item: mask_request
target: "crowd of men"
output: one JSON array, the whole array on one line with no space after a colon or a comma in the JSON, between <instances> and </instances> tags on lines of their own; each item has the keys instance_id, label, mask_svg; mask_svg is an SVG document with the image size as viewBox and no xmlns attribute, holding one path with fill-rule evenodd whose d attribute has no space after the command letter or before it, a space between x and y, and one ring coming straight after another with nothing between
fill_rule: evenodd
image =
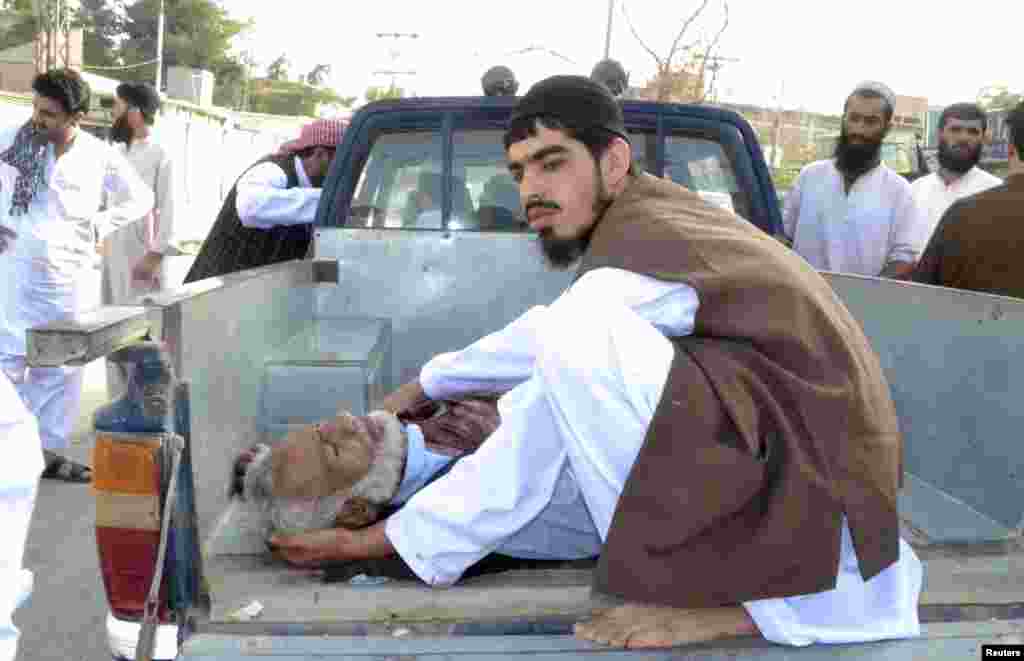
<instances>
[{"instance_id":1,"label":"crowd of men","mask_svg":"<svg viewBox=\"0 0 1024 661\"><path fill-rule=\"evenodd\" d=\"M940 119L939 171L910 184L881 162L881 145L892 123L895 94L881 82L862 83L846 99L835 157L805 166L785 201L784 247L679 187L636 171L617 96L594 72L594 79L561 75L539 82L518 103L504 146L529 222L554 268L584 264L574 285L543 313L534 310L485 341L432 360L418 379L387 398L387 410L398 411L424 399L459 398L466 382L501 394L501 424L480 450L411 498L400 513L355 535L275 540L279 554L298 564L398 554L424 582L448 585L487 551L507 547L559 558L603 554L597 582L632 603L576 629L585 638L609 644L666 646L727 635L759 635L791 645L915 636L921 565L894 525L900 442L888 388L867 342L815 269L906 279L1024 297L1024 272L1016 253L1024 192L1024 103L1010 114L1010 174L1005 183L978 168L987 118L973 103L949 106ZM81 368L35 368L26 363L26 330L103 303L124 305L168 284L161 265L175 250L175 165L152 133L161 98L149 85L126 83L117 88L111 145L80 128L90 103L90 88L75 71L60 68L35 78L32 119L0 133L0 434L26 474L4 482L0 494L18 516L23 547L37 477L89 483L91 470L63 455L79 415ZM346 125L322 119L303 128L300 137L248 168L230 192L185 282L306 256L321 187ZM793 314L781 320L735 306L727 292L739 288ZM698 468L672 448L672 429L687 429L708 460ZM508 71L496 70L482 80L486 94L515 94L518 84ZM650 524L652 503L689 521L670 535ZM28 593L19 556L4 565L16 602ZM731 563L706 551L722 544L749 561ZM777 551L794 526L800 527L801 550ZM443 504L476 493L474 504L454 512ZM834 425L835 416L859 425L858 435ZM649 545L664 547L658 565L649 559ZM805 411L796 421L782 399ZM90 277L103 256L102 283ZM663 404L686 399L698 405L682 408ZM809 520L803 508L812 499L818 508ZM744 486L721 491L738 474ZM792 319L816 320L794 329Z\"/></svg>"},{"instance_id":2,"label":"crowd of men","mask_svg":"<svg viewBox=\"0 0 1024 661\"><path fill-rule=\"evenodd\" d=\"M784 240L812 266L824 270L913 280L919 282L1024 298L1024 272L1015 256L1019 248L1024 186L1024 103L1009 113L1006 122L1009 132L1009 170L1006 182L979 167L987 126L985 112L975 103L958 103L943 109L938 124L938 170L910 183L881 161L881 146L891 126L896 95L878 81L860 84L845 101L841 132L833 158L804 166L784 203Z\"/></svg>"}]
</instances>

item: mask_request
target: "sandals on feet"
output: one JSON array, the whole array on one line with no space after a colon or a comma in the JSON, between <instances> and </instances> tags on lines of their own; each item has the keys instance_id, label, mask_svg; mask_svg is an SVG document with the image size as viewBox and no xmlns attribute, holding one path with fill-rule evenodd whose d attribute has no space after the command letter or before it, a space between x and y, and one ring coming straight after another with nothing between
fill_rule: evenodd
<instances>
[{"instance_id":1,"label":"sandals on feet","mask_svg":"<svg viewBox=\"0 0 1024 661\"><path fill-rule=\"evenodd\" d=\"M47 466L41 475L42 479L51 479L74 483L90 483L92 480L92 471L90 467L78 463L68 458L55 455L49 462Z\"/></svg>"}]
</instances>

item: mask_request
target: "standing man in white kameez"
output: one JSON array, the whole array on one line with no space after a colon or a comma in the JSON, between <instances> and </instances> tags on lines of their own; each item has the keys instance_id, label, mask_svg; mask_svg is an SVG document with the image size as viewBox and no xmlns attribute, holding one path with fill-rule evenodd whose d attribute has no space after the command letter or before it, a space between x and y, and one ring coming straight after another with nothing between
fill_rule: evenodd
<instances>
[{"instance_id":1,"label":"standing man in white kameez","mask_svg":"<svg viewBox=\"0 0 1024 661\"><path fill-rule=\"evenodd\" d=\"M153 210L143 217L112 232L104 241L103 302L109 305L128 305L136 303L142 294L169 287L162 269L165 256L177 254L173 244L176 204L176 188L174 168L168 151L153 138L153 126L161 105L158 93L151 85L144 83L122 83L117 88L113 106L114 121L111 138L147 185L153 190L156 200ZM115 205L121 201L115 198L111 201Z\"/></svg>"},{"instance_id":2,"label":"standing man in white kameez","mask_svg":"<svg viewBox=\"0 0 1024 661\"><path fill-rule=\"evenodd\" d=\"M804 167L786 198L783 221L785 237L795 251L817 269L881 277L902 277L910 273L920 253L916 238L926 220L914 201L909 183L881 161L882 143L890 130L896 95L886 86L877 82L865 82L857 86L845 103L841 131L833 159L817 161Z\"/></svg>"},{"instance_id":3,"label":"standing man in white kameez","mask_svg":"<svg viewBox=\"0 0 1024 661\"><path fill-rule=\"evenodd\" d=\"M46 466L42 477L74 482L91 482L91 469L56 453L67 446L79 413L83 373L79 367L39 368L26 365L26 331L30 328L73 316L78 312L98 305L100 287L96 275L97 242L117 227L139 219L153 207L153 193L116 149L79 128L90 102L90 88L76 71L58 68L39 75L34 79L33 117L23 125L0 131L0 177L13 183L13 194L0 211L0 366L37 420ZM121 202L100 211L104 195L118 196Z\"/></svg>"},{"instance_id":4,"label":"standing man in white kameez","mask_svg":"<svg viewBox=\"0 0 1024 661\"><path fill-rule=\"evenodd\" d=\"M500 424L481 446L383 522L358 530L333 529L270 539L283 558L297 565L397 556L429 586L447 587L490 551L528 558L582 558L600 554L594 586L627 599L627 604L576 626L577 636L618 647L666 647L730 636L759 636L792 646L917 636L921 563L899 535L895 502L902 445L888 387L868 340L819 274L757 228L668 181L636 172L620 106L603 85L579 76L556 76L536 84L518 103L505 138L506 155L532 229L539 233L543 254L554 268L580 267L576 281L550 305L533 307L508 325L461 350L433 357L415 380L386 398L381 408L397 412L422 399L454 399L480 393L499 393ZM412 444L402 488L425 457ZM371 419L362 425L372 447Z\"/></svg>"},{"instance_id":5,"label":"standing man in white kameez","mask_svg":"<svg viewBox=\"0 0 1024 661\"><path fill-rule=\"evenodd\" d=\"M922 224L914 247L917 252L922 255L941 218L953 203L962 198L976 194L1002 184L1002 180L979 167L987 121L984 111L976 103L959 103L946 107L940 114L938 132L938 154L939 170L914 181L911 187L915 201L924 214L925 220Z\"/></svg>"}]
</instances>

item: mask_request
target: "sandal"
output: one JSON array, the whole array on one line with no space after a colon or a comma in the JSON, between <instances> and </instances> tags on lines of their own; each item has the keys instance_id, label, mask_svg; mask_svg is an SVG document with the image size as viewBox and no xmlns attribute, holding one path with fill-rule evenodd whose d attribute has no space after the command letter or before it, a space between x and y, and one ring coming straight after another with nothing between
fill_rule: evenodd
<instances>
[{"instance_id":1,"label":"sandal","mask_svg":"<svg viewBox=\"0 0 1024 661\"><path fill-rule=\"evenodd\" d=\"M54 455L41 475L42 479L51 479L63 481L71 483L90 483L92 480L92 469L89 467L71 460L65 457Z\"/></svg>"}]
</instances>

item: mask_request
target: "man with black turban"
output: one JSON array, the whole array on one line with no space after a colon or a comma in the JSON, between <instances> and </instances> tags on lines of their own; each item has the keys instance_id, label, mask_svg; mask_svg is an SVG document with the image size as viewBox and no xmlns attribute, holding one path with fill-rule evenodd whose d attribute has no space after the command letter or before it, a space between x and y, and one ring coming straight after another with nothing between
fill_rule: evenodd
<instances>
[{"instance_id":1,"label":"man with black turban","mask_svg":"<svg viewBox=\"0 0 1024 661\"><path fill-rule=\"evenodd\" d=\"M556 76L537 83L518 103L504 138L508 165L545 258L555 269L579 265L575 281L552 305L533 307L512 323L462 350L433 357L416 378L385 399L383 407L394 412L420 400L449 400L485 392L499 394L500 424L473 454L459 459L447 474L424 487L390 518L366 528L284 536L271 539L279 554L296 564L398 556L424 583L447 587L489 552L534 559L571 559L599 556L593 587L628 602L576 626L577 636L618 647L668 647L722 637L758 635L782 644L841 643L916 636L921 562L900 536L896 504L902 446L894 406L878 360L856 322L814 268L753 225L667 180L636 172L621 109L605 85L579 76Z\"/></svg>"}]
</instances>

